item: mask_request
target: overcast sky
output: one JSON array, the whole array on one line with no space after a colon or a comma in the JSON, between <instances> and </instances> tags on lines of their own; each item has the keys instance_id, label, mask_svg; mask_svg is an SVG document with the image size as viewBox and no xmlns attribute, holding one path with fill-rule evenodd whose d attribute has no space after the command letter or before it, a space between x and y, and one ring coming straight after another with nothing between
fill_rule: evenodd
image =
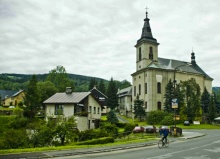
<instances>
[{"instance_id":1,"label":"overcast sky","mask_svg":"<svg viewBox=\"0 0 220 159\"><path fill-rule=\"evenodd\" d=\"M219 62L220 58L220 1L216 0L177 0L117 0L0 0L0 73L44 74L60 65L66 69L67 73L71 73L102 78L109 80L112 76L114 80L125 80L132 81L131 74L135 72L136 68L135 44L140 37L145 17L146 5L148 9L151 27L154 38L160 43L158 55L160 57L190 62L192 49L195 53L197 64L210 76L214 79L213 86L220 86L220 66Z\"/></svg>"}]
</instances>

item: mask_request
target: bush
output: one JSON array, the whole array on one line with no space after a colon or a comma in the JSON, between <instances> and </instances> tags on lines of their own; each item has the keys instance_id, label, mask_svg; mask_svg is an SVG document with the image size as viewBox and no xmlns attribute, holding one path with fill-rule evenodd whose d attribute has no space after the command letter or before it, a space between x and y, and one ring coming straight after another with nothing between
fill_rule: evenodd
<instances>
[{"instance_id":1,"label":"bush","mask_svg":"<svg viewBox=\"0 0 220 159\"><path fill-rule=\"evenodd\" d=\"M151 111L147 117L147 122L152 125L160 124L161 122L165 117L165 116L169 116L169 113L161 111Z\"/></svg>"},{"instance_id":2,"label":"bush","mask_svg":"<svg viewBox=\"0 0 220 159\"><path fill-rule=\"evenodd\" d=\"M127 124L124 130L124 132L128 135L132 132L135 126L134 124Z\"/></svg>"},{"instance_id":3,"label":"bush","mask_svg":"<svg viewBox=\"0 0 220 159\"><path fill-rule=\"evenodd\" d=\"M116 123L116 126L120 128L125 128L127 125L127 123L122 123L118 122L120 123Z\"/></svg>"},{"instance_id":4,"label":"bush","mask_svg":"<svg viewBox=\"0 0 220 159\"><path fill-rule=\"evenodd\" d=\"M163 120L162 120L160 124L163 125L170 125L174 124L173 116L165 116Z\"/></svg>"},{"instance_id":5,"label":"bush","mask_svg":"<svg viewBox=\"0 0 220 159\"><path fill-rule=\"evenodd\" d=\"M114 142L114 138L112 137L104 137L106 138L95 139L87 141L77 143L77 145L91 145L100 144L113 143Z\"/></svg>"},{"instance_id":6,"label":"bush","mask_svg":"<svg viewBox=\"0 0 220 159\"><path fill-rule=\"evenodd\" d=\"M0 116L0 136L2 136L3 132L7 130L8 124L14 117L10 116Z\"/></svg>"}]
</instances>

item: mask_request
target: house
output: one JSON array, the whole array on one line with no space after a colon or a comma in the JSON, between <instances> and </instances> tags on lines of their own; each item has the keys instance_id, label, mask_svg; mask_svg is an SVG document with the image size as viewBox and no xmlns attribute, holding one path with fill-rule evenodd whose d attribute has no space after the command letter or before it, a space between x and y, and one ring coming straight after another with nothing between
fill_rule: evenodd
<instances>
[{"instance_id":1,"label":"house","mask_svg":"<svg viewBox=\"0 0 220 159\"><path fill-rule=\"evenodd\" d=\"M165 99L164 97L165 93L165 89L169 81L175 81L176 84L180 83L180 81L186 81L192 78L194 78L201 88L202 93L206 87L210 94L212 91L212 78L203 71L199 66L196 61L196 57L194 52L191 53L191 62L182 61L182 59L176 60L171 59L167 58L160 58L158 49L159 45L157 39L153 37L152 30L150 26L150 20L148 17L148 12L146 12L146 17L144 20L144 24L142 29L142 33L140 39L138 39L135 46L136 50L135 55L136 53L136 59L135 63L136 67L136 71L132 75L132 86L133 84L132 92L132 96L133 102L139 95L139 99L143 100L146 113L155 110L162 110Z\"/></svg>"},{"instance_id":2,"label":"house","mask_svg":"<svg viewBox=\"0 0 220 159\"><path fill-rule=\"evenodd\" d=\"M120 90L120 88L117 93L119 106L118 109L119 107L120 114L128 117L132 117L132 112L131 114L132 110L132 86L125 88Z\"/></svg>"},{"instance_id":3,"label":"house","mask_svg":"<svg viewBox=\"0 0 220 159\"><path fill-rule=\"evenodd\" d=\"M99 102L102 107L102 114L104 114L108 113L109 109L108 111L107 104L107 99L108 97L101 92L96 88L96 86L94 86L94 88L89 91L93 94L93 95Z\"/></svg>"},{"instance_id":4,"label":"house","mask_svg":"<svg viewBox=\"0 0 220 159\"><path fill-rule=\"evenodd\" d=\"M45 105L45 116L46 120L48 120L56 118L59 116L66 118L73 116L75 116L76 121L78 130L81 131L85 131L83 130L98 128L101 116L101 111L102 107L99 101L94 96L91 92L72 92L72 90L70 87L66 87L66 92L61 93L57 93L52 96L43 102Z\"/></svg>"},{"instance_id":5,"label":"house","mask_svg":"<svg viewBox=\"0 0 220 159\"><path fill-rule=\"evenodd\" d=\"M14 91L7 91L1 90L2 105L6 107L12 106L16 106L14 107L18 106L19 103L24 103L25 92L24 90Z\"/></svg>"}]
</instances>

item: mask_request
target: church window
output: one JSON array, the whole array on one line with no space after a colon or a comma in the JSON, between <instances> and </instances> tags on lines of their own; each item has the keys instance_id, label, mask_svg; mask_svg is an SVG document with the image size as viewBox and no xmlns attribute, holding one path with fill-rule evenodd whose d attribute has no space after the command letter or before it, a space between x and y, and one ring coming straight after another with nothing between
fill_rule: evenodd
<instances>
[{"instance_id":1,"label":"church window","mask_svg":"<svg viewBox=\"0 0 220 159\"><path fill-rule=\"evenodd\" d=\"M158 102L157 105L157 109L160 110L161 110L161 102Z\"/></svg>"},{"instance_id":2,"label":"church window","mask_svg":"<svg viewBox=\"0 0 220 159\"><path fill-rule=\"evenodd\" d=\"M153 61L153 47L150 46L149 49L149 59L152 59Z\"/></svg>"},{"instance_id":3,"label":"church window","mask_svg":"<svg viewBox=\"0 0 220 159\"><path fill-rule=\"evenodd\" d=\"M136 86L134 86L134 96L136 96Z\"/></svg>"},{"instance_id":4,"label":"church window","mask_svg":"<svg viewBox=\"0 0 220 159\"><path fill-rule=\"evenodd\" d=\"M139 49L139 61L141 61L142 57L141 50L141 46Z\"/></svg>"},{"instance_id":5,"label":"church window","mask_svg":"<svg viewBox=\"0 0 220 159\"><path fill-rule=\"evenodd\" d=\"M139 84L139 95L141 95L141 84Z\"/></svg>"},{"instance_id":6,"label":"church window","mask_svg":"<svg viewBox=\"0 0 220 159\"><path fill-rule=\"evenodd\" d=\"M161 93L161 83L159 81L157 84L157 93Z\"/></svg>"},{"instance_id":7,"label":"church window","mask_svg":"<svg viewBox=\"0 0 220 159\"><path fill-rule=\"evenodd\" d=\"M147 83L145 83L145 94L147 94Z\"/></svg>"}]
</instances>

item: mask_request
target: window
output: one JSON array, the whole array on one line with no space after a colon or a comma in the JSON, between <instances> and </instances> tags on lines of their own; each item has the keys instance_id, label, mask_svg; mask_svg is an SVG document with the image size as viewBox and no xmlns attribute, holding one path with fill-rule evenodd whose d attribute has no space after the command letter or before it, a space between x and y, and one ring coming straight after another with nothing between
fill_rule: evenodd
<instances>
[{"instance_id":1,"label":"window","mask_svg":"<svg viewBox=\"0 0 220 159\"><path fill-rule=\"evenodd\" d=\"M149 47L149 59L153 59L153 47Z\"/></svg>"},{"instance_id":2,"label":"window","mask_svg":"<svg viewBox=\"0 0 220 159\"><path fill-rule=\"evenodd\" d=\"M94 111L93 114L96 114L96 107L94 107Z\"/></svg>"},{"instance_id":3,"label":"window","mask_svg":"<svg viewBox=\"0 0 220 159\"><path fill-rule=\"evenodd\" d=\"M139 61L142 59L141 48L140 46L139 51Z\"/></svg>"},{"instance_id":4,"label":"window","mask_svg":"<svg viewBox=\"0 0 220 159\"><path fill-rule=\"evenodd\" d=\"M147 102L145 102L145 109L147 109Z\"/></svg>"},{"instance_id":5,"label":"window","mask_svg":"<svg viewBox=\"0 0 220 159\"><path fill-rule=\"evenodd\" d=\"M100 114L100 108L98 108L98 114Z\"/></svg>"},{"instance_id":6,"label":"window","mask_svg":"<svg viewBox=\"0 0 220 159\"><path fill-rule=\"evenodd\" d=\"M161 93L161 83L159 81L157 84L157 93Z\"/></svg>"},{"instance_id":7,"label":"window","mask_svg":"<svg viewBox=\"0 0 220 159\"><path fill-rule=\"evenodd\" d=\"M92 113L92 106L89 106L89 112Z\"/></svg>"},{"instance_id":8,"label":"window","mask_svg":"<svg viewBox=\"0 0 220 159\"><path fill-rule=\"evenodd\" d=\"M65 106L56 104L55 107L55 115L63 115L63 111L64 107Z\"/></svg>"},{"instance_id":9,"label":"window","mask_svg":"<svg viewBox=\"0 0 220 159\"><path fill-rule=\"evenodd\" d=\"M141 84L139 84L139 95L141 95Z\"/></svg>"},{"instance_id":10,"label":"window","mask_svg":"<svg viewBox=\"0 0 220 159\"><path fill-rule=\"evenodd\" d=\"M157 105L157 109L160 110L161 110L161 102L158 102Z\"/></svg>"},{"instance_id":11,"label":"window","mask_svg":"<svg viewBox=\"0 0 220 159\"><path fill-rule=\"evenodd\" d=\"M145 83L145 94L147 94L147 83Z\"/></svg>"},{"instance_id":12,"label":"window","mask_svg":"<svg viewBox=\"0 0 220 159\"><path fill-rule=\"evenodd\" d=\"M136 96L136 86L134 86L134 96Z\"/></svg>"}]
</instances>

